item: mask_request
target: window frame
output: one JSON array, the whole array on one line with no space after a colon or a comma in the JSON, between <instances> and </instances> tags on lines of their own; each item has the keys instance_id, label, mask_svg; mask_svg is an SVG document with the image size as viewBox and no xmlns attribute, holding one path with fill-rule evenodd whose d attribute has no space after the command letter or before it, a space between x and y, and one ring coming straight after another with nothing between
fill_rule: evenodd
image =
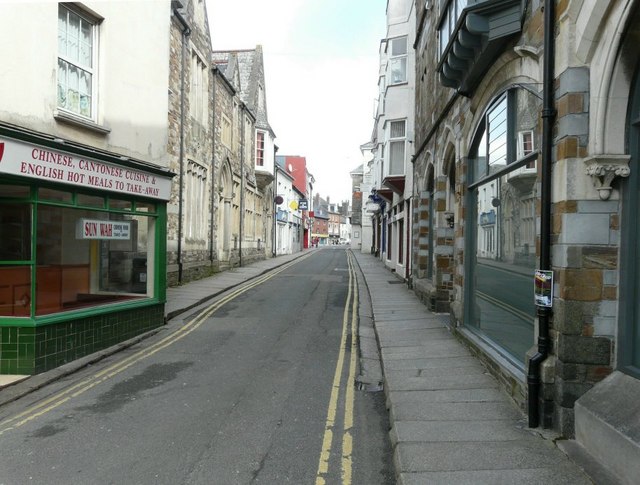
<instances>
[{"instance_id":1,"label":"window frame","mask_svg":"<svg viewBox=\"0 0 640 485\"><path fill-rule=\"evenodd\" d=\"M66 26L69 26L69 14L79 17L80 21L84 21L90 25L91 33L91 66L88 67L80 64L80 61L73 61L66 52L63 56L60 49L60 40L58 37L57 57L56 84L56 90L60 90L61 75L60 66L61 61L69 66L73 66L80 71L86 72L91 75L91 81L90 86L91 92L90 97L91 101L89 105L90 114L86 115L82 113L80 107L81 103L78 99L78 111L69 108L67 101L65 106L61 106L59 92L56 96L56 107L59 112L91 122L97 123L98 119L98 99L99 95L98 90L98 70L99 62L98 58L99 50L99 26L102 19L94 16L73 4L62 2L58 6L58 22L60 22L60 13L63 9L66 13ZM68 94L68 83L65 79L65 87ZM80 98L80 83L78 86L78 95ZM81 23L80 25L80 31L82 30ZM80 72L77 77L80 79ZM80 37L77 41L81 42ZM60 28L58 24L58 33Z\"/></svg>"},{"instance_id":2,"label":"window frame","mask_svg":"<svg viewBox=\"0 0 640 485\"><path fill-rule=\"evenodd\" d=\"M406 145L407 119L401 119L399 120L388 120L388 136L387 141L388 145L389 175L399 175L404 174L406 159ZM397 167L392 156L394 152L391 146L402 144L402 158L401 162L395 162L401 164L400 171L393 171L399 167ZM393 129L392 127L394 123L403 123L403 136L393 136Z\"/></svg>"},{"instance_id":3,"label":"window frame","mask_svg":"<svg viewBox=\"0 0 640 485\"><path fill-rule=\"evenodd\" d=\"M256 130L256 148L255 161L255 165L259 167L264 167L265 152L266 132L260 130Z\"/></svg>"},{"instance_id":4,"label":"window frame","mask_svg":"<svg viewBox=\"0 0 640 485\"><path fill-rule=\"evenodd\" d=\"M389 81L388 86L398 85L399 84L404 84L408 82L408 52L409 48L408 41L408 35L389 38L387 42L388 56L388 73ZM393 70L392 66L399 62L402 67L403 74L402 79L395 80L393 76ZM404 52L399 54L394 54L394 46L399 40L404 40Z\"/></svg>"},{"instance_id":5,"label":"window frame","mask_svg":"<svg viewBox=\"0 0 640 485\"><path fill-rule=\"evenodd\" d=\"M20 316L0 315L2 323L21 326L44 325L68 319L70 315L80 318L98 313L110 312L125 307L138 307L156 304L164 297L164 277L160 268L161 255L164 254L163 245L166 240L166 229L162 227L166 219L166 207L158 200L124 196L120 194L116 194L87 190L75 190L71 188L62 188L53 184L41 183L43 184L29 184L29 197L3 198L1 203L18 201L30 206L31 214L31 259L17 262L5 260L0 261L0 268L18 266L29 268L31 287L29 296L30 300L28 313ZM132 300L119 300L91 305L80 308L66 309L51 313L38 314L36 306L37 279L38 265L37 236L39 228L38 219L38 208L44 206L56 208L98 212L108 214L117 214L134 217L146 217L148 221L148 233L150 240L147 250L150 255L148 259L148 283L147 292ZM40 198L39 194L43 189L64 192L71 195L63 200L45 200ZM103 198L103 204L100 208L94 204L88 205L82 202L82 196ZM112 208L111 200L119 201L128 200L129 208ZM11 178L1 182L11 184ZM18 182L13 185L25 185Z\"/></svg>"}]
</instances>

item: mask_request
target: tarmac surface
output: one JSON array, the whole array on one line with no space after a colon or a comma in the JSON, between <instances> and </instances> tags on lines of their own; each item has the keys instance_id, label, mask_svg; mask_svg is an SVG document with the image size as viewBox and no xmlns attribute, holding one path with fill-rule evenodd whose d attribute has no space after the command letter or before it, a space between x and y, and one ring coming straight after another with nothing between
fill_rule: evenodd
<instances>
[{"instance_id":1,"label":"tarmac surface","mask_svg":"<svg viewBox=\"0 0 640 485\"><path fill-rule=\"evenodd\" d=\"M360 309L360 387L384 388L390 418L394 465L398 485L434 484L479 485L516 484L592 484L590 478L559 449L550 435L529 429L524 415L477 359L449 331L446 325L448 315L431 313L408 288L373 255L353 251L364 281L359 291L369 293ZM232 288L318 249L310 249L292 255L280 256L216 274L208 278L167 289L165 312L168 320ZM0 405L12 401L49 383L142 340L157 330L47 372L0 385Z\"/></svg>"}]
</instances>

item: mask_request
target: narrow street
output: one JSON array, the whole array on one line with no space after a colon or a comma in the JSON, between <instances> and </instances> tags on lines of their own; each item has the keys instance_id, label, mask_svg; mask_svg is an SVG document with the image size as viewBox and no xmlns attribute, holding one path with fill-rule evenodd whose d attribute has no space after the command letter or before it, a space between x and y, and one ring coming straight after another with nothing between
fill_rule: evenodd
<instances>
[{"instance_id":1,"label":"narrow street","mask_svg":"<svg viewBox=\"0 0 640 485\"><path fill-rule=\"evenodd\" d=\"M191 484L314 484L377 484L394 483L390 459L389 426L383 393L359 391L354 386L358 361L352 324L357 322L358 288L349 253L340 247L315 252L241 286L169 322L165 330L135 346L0 408L0 484L172 483Z\"/></svg>"}]
</instances>

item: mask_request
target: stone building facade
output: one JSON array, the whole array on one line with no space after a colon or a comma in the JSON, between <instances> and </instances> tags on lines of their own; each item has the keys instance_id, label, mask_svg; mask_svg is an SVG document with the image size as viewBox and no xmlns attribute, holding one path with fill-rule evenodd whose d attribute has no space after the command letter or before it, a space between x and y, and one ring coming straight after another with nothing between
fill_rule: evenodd
<instances>
[{"instance_id":1,"label":"stone building facade","mask_svg":"<svg viewBox=\"0 0 640 485\"><path fill-rule=\"evenodd\" d=\"M198 0L182 0L172 4L173 9L170 30L170 46L169 99L168 103L169 129L168 153L170 169L176 173L168 210L167 249L167 277L170 285L203 277L218 269L216 249L216 231L213 204L213 181L215 170L213 159L213 137L215 121L213 117L213 95L210 53L211 42L205 2Z\"/></svg>"},{"instance_id":2,"label":"stone building facade","mask_svg":"<svg viewBox=\"0 0 640 485\"><path fill-rule=\"evenodd\" d=\"M552 427L606 464L622 484L640 474L637 468L629 472L628 462L638 463L638 437L632 412L640 396L640 319L638 282L638 179L640 88L637 50L640 1L516 0L466 2L444 1L416 2L416 104L414 174L413 286L434 311L451 311L451 329L487 364L516 402L528 412L530 425Z\"/></svg>"},{"instance_id":3,"label":"stone building facade","mask_svg":"<svg viewBox=\"0 0 640 485\"><path fill-rule=\"evenodd\" d=\"M216 177L216 220L219 227L217 248L222 266L234 266L265 258L272 255L274 223L274 190L273 186L275 165L275 135L268 122L262 48L258 45L254 50L218 51L211 53L215 67L215 91L214 95L216 127L214 146L216 166L220 168Z\"/></svg>"}]
</instances>

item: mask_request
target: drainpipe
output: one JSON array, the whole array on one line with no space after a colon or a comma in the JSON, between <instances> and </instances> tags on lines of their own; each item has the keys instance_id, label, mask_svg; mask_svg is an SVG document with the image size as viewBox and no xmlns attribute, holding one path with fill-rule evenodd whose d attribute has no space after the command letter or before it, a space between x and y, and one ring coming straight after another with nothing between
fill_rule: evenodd
<instances>
[{"instance_id":1,"label":"drainpipe","mask_svg":"<svg viewBox=\"0 0 640 485\"><path fill-rule=\"evenodd\" d=\"M245 178L245 113L246 107L243 102L241 111L242 115L241 126L241 154L240 158L241 164L241 175L240 194L239 235L239 266L242 267L242 243L243 237L244 215L244 200L245 194L244 192Z\"/></svg>"},{"instance_id":2,"label":"drainpipe","mask_svg":"<svg viewBox=\"0 0 640 485\"><path fill-rule=\"evenodd\" d=\"M186 54L187 40L191 33L191 29L179 10L183 5L179 2L171 2L174 7L173 14L182 26L181 74L180 115L180 136L179 159L179 197L178 220L178 246L177 250L178 278L178 282L182 284L183 276L182 246L183 216L183 194L184 172L184 142L185 136L184 132L185 118L185 76Z\"/></svg>"},{"instance_id":3,"label":"drainpipe","mask_svg":"<svg viewBox=\"0 0 640 485\"><path fill-rule=\"evenodd\" d=\"M551 194L552 172L553 142L553 124L556 114L554 102L555 25L555 0L544 0L544 48L543 107L542 114L543 122L542 145L541 191L540 270L551 270ZM551 308L538 306L537 310L539 327L538 342L538 348L536 354L530 358L529 363L527 380L528 386L528 408L529 428L535 428L539 426L540 418L540 409L539 400L541 384L540 373L541 364L547 357L550 345L549 336L549 325L551 314Z\"/></svg>"},{"instance_id":4,"label":"drainpipe","mask_svg":"<svg viewBox=\"0 0 640 485\"><path fill-rule=\"evenodd\" d=\"M212 114L211 118L212 136L212 140L211 144L212 148L211 169L211 198L210 231L210 264L213 265L214 259L214 212L216 188L215 169L215 122L216 100L216 93L217 75L218 71L216 66L213 66L212 71L213 75L212 80L213 80L212 84L213 88L212 93Z\"/></svg>"}]
</instances>

